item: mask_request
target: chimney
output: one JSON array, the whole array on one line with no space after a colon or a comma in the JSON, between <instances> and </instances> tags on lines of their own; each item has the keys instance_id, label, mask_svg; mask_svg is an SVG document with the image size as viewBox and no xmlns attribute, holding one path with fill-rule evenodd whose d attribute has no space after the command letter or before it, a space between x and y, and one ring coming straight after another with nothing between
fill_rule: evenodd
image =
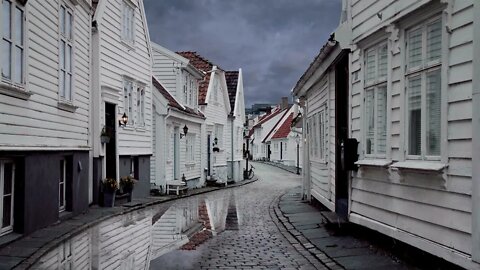
<instances>
[{"instance_id":1,"label":"chimney","mask_svg":"<svg viewBox=\"0 0 480 270\"><path fill-rule=\"evenodd\" d=\"M282 96L281 101L280 109L287 109L289 105L289 102L288 97L283 97Z\"/></svg>"}]
</instances>

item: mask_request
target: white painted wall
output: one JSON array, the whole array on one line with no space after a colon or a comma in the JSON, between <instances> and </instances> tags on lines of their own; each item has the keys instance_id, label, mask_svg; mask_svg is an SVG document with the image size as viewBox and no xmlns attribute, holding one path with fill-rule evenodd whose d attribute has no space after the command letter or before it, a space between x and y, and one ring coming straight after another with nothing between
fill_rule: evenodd
<instances>
[{"instance_id":1,"label":"white painted wall","mask_svg":"<svg viewBox=\"0 0 480 270\"><path fill-rule=\"evenodd\" d=\"M24 75L26 83L24 89L32 94L25 100L0 93L0 150L26 150L79 149L88 150L89 146L90 80L90 45L91 41L90 26L90 3L81 1L77 6L68 0L64 1L74 10L73 93L73 105L77 107L73 112L62 109L58 102L59 98L59 0L44 2L28 1L25 8L26 21L25 28L25 70ZM5 84L0 83L1 93L6 89Z\"/></svg>"}]
</instances>

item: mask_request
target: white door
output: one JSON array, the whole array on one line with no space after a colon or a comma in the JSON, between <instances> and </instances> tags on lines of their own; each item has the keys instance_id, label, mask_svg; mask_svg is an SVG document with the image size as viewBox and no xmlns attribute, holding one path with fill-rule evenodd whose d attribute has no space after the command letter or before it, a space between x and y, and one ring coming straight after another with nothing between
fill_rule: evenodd
<instances>
[{"instance_id":1,"label":"white door","mask_svg":"<svg viewBox=\"0 0 480 270\"><path fill-rule=\"evenodd\" d=\"M14 198L14 189L15 167L13 161L9 160L0 160L0 194L1 198L0 205L0 223L1 227L0 230L0 235L7 234L13 230L13 220Z\"/></svg>"}]
</instances>

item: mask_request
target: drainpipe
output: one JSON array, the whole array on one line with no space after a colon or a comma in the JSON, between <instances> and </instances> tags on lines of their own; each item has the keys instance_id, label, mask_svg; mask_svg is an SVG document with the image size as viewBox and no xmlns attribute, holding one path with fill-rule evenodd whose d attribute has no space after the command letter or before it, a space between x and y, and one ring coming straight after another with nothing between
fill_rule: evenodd
<instances>
[{"instance_id":1,"label":"drainpipe","mask_svg":"<svg viewBox=\"0 0 480 270\"><path fill-rule=\"evenodd\" d=\"M231 123L231 169L232 181L234 178L234 151L234 124L235 116L231 115L230 117Z\"/></svg>"}]
</instances>

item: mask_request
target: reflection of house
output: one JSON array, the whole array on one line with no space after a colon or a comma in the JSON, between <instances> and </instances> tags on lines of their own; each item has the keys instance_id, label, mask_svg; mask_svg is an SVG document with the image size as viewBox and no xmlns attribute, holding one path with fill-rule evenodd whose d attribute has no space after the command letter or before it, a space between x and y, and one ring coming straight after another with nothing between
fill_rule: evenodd
<instances>
[{"instance_id":1,"label":"reflection of house","mask_svg":"<svg viewBox=\"0 0 480 270\"><path fill-rule=\"evenodd\" d=\"M154 154L151 161L152 166L151 181L165 188L166 181L181 180L184 175L189 187L200 187L204 185L204 178L201 153L207 149L201 142L204 137L203 125L206 120L198 109L198 87L200 79L203 79L203 74L192 65L189 60L156 44L152 44L153 56L153 71L155 79L153 79L154 93L154 117L153 146ZM184 134L186 127L187 135Z\"/></svg>"},{"instance_id":2,"label":"reflection of house","mask_svg":"<svg viewBox=\"0 0 480 270\"><path fill-rule=\"evenodd\" d=\"M227 136L227 147L228 179L235 182L243 179L242 169L244 168L243 161L243 129L245 118L244 89L243 91L243 76L242 71L240 68L239 71L227 71L225 74L228 90L231 111L229 115L227 128L229 136Z\"/></svg>"},{"instance_id":3,"label":"reflection of house","mask_svg":"<svg viewBox=\"0 0 480 270\"><path fill-rule=\"evenodd\" d=\"M295 95L305 101L306 147L313 150L306 153L305 192L346 217L352 222L378 231L469 269L478 269L480 260L480 227L478 167L479 160L477 135L480 129L478 114L480 75L480 64L472 53L480 50L479 18L480 8L478 1L381 1L367 9L368 1L345 1L342 23L294 89ZM358 171L342 171L339 160L340 147L348 137L358 139L358 153L345 146L346 157L359 154ZM317 134L325 134L328 143L318 143ZM325 102L317 101L325 95ZM322 160L322 151L328 155ZM351 50L348 54L342 48Z\"/></svg>"},{"instance_id":4,"label":"reflection of house","mask_svg":"<svg viewBox=\"0 0 480 270\"><path fill-rule=\"evenodd\" d=\"M99 181L104 178L111 178L118 179L123 176L132 175L139 180L133 192L134 197L149 195L150 167L150 158L152 154L151 137L152 126L151 79L151 51L144 9L142 0L123 0L121 1L95 1L96 9L93 18L92 64L93 68L93 110L92 129L94 156L93 166L94 186L94 193L98 192ZM111 140L107 143L100 142L100 134L104 126L109 133ZM128 117L128 121L119 126L119 120L124 113Z\"/></svg>"},{"instance_id":5,"label":"reflection of house","mask_svg":"<svg viewBox=\"0 0 480 270\"><path fill-rule=\"evenodd\" d=\"M227 128L227 116L231 111L225 76L225 72L195 52L179 52L178 54L188 59L193 66L205 73L204 80L199 84L198 103L199 108L206 118L205 123L205 135L202 139L201 145L206 147L202 149L202 160L204 161L203 168L207 168L206 172L208 176L212 176L220 182L227 182L227 147L229 147L227 140L230 132Z\"/></svg>"},{"instance_id":6,"label":"reflection of house","mask_svg":"<svg viewBox=\"0 0 480 270\"><path fill-rule=\"evenodd\" d=\"M89 203L88 185L89 181L89 128L91 95L90 88L90 12L91 6L88 1L73 1L67 0L46 5L44 1L24 1L10 0L2 2L1 20L0 25L2 40L0 89L0 236L13 232L21 234L26 234L62 219L85 211Z\"/></svg>"}]
</instances>

